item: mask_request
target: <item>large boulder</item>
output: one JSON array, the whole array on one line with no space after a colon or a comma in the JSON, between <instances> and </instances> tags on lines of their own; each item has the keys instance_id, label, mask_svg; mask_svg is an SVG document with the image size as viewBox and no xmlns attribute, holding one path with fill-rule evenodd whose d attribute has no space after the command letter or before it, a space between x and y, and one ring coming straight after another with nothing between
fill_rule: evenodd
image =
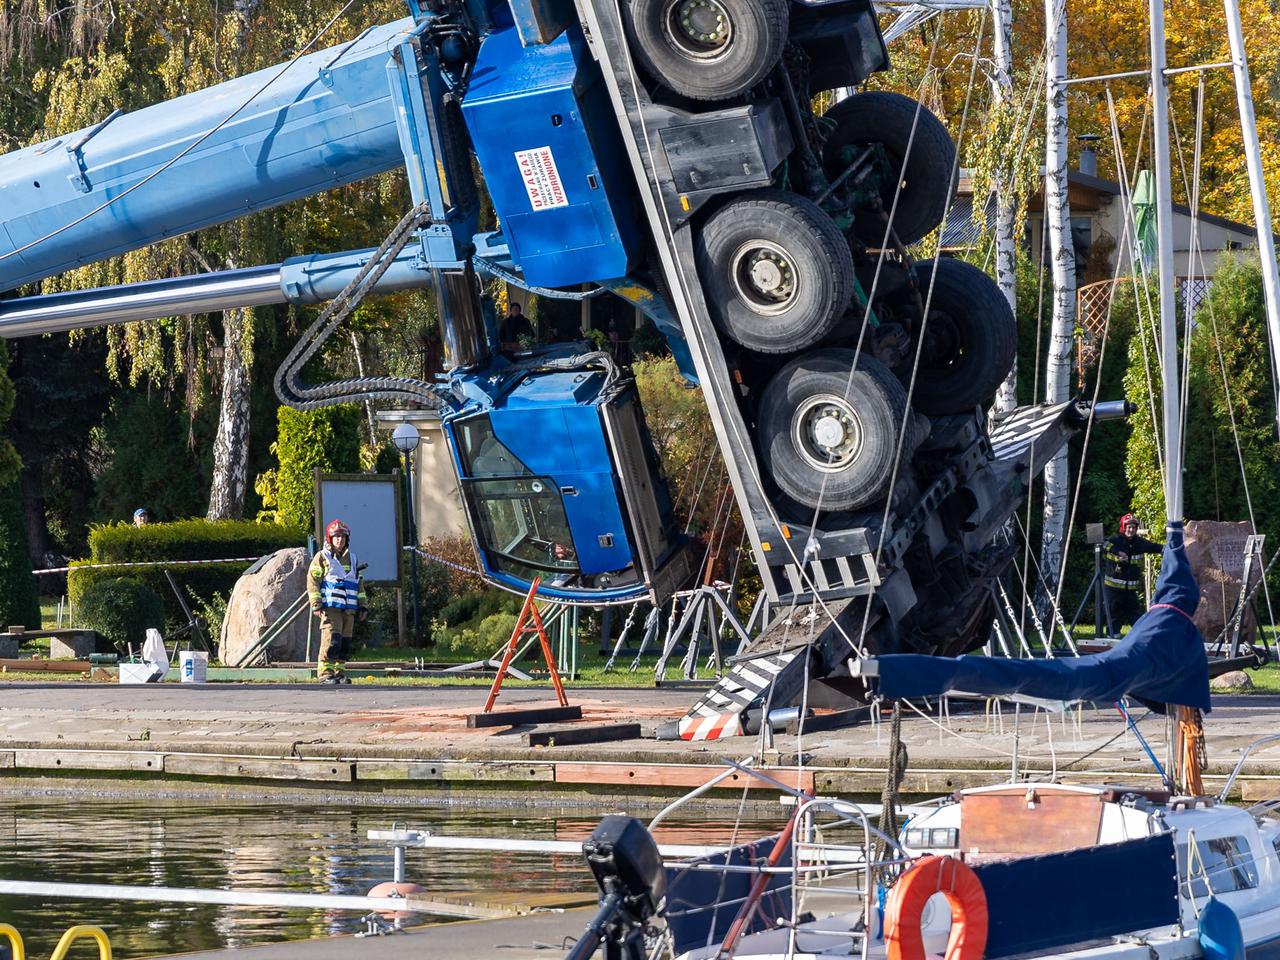
<instances>
[{"instance_id":1,"label":"large boulder","mask_svg":"<svg viewBox=\"0 0 1280 960\"><path fill-rule=\"evenodd\" d=\"M1201 590L1201 600L1194 619L1206 641L1212 643L1218 638L1235 609L1240 593L1244 570L1244 554L1247 537L1255 532L1250 522L1188 521L1185 525L1185 539L1187 555ZM1241 630L1241 641L1247 644L1255 642L1258 627L1251 603L1246 607ZM1251 583L1256 585L1261 572L1255 562Z\"/></svg>"},{"instance_id":2,"label":"large boulder","mask_svg":"<svg viewBox=\"0 0 1280 960\"><path fill-rule=\"evenodd\" d=\"M223 664L236 665L263 635L306 589L306 575L309 559L306 549L300 547L280 550L259 561L239 578L233 590L223 622L219 655ZM307 632L311 614L306 609L271 642L265 653L266 660L273 662L301 662L307 658ZM246 666L261 665L265 659L261 654ZM319 643L315 637L313 648Z\"/></svg>"}]
</instances>

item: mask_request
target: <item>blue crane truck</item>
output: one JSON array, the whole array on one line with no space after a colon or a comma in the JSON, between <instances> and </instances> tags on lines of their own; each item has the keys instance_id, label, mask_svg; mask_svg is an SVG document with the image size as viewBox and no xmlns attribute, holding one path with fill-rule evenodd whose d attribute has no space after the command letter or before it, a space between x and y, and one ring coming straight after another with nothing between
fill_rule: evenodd
<instances>
[{"instance_id":1,"label":"blue crane truck","mask_svg":"<svg viewBox=\"0 0 1280 960\"><path fill-rule=\"evenodd\" d=\"M607 353L570 343L504 355L480 281L486 275L548 297L616 296L633 305L664 335L682 375L702 390L767 594L779 610L814 609L804 642L789 641L791 618L779 616L676 732L692 738L716 716L720 732L749 729L767 696L780 706L809 678L838 675L861 648L955 654L984 642L995 614L993 585L1014 554L997 535L1023 500L1032 477L1090 417L1105 413L1081 403L1025 408L990 430L982 410L1013 362L1016 328L1007 302L981 270L948 258L914 262L908 248L940 226L951 196L956 150L942 123L921 104L892 92L849 92L889 62L870 0L408 0L409 15L292 62L130 113L114 112L92 127L0 156L0 305L0 336L11 337L269 303L328 304L275 377L281 401L303 409L368 398L439 406L483 575L497 586L522 592L539 576L545 597L588 604L665 599L692 579L700 560L676 522L630 375ZM75 267L402 167L415 205L377 248L296 257L284 263L43 296L31 285ZM326 384L307 383L301 369L362 297L428 285L436 294L449 373L438 382L373 376ZM498 218L498 230L480 232L478 170Z\"/></svg>"}]
</instances>

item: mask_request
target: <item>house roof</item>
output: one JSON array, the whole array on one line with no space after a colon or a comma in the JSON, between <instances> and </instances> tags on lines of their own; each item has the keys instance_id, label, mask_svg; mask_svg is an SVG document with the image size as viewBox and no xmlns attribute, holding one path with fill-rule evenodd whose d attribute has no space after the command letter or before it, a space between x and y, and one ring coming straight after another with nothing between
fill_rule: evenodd
<instances>
[{"instance_id":1,"label":"house roof","mask_svg":"<svg viewBox=\"0 0 1280 960\"><path fill-rule=\"evenodd\" d=\"M1122 195L1120 183L1071 169L1068 173L1069 199L1074 210L1086 211L1099 209ZM1215 225L1248 238L1256 237L1255 227L1202 211L1195 216L1201 222ZM963 209L971 213L972 173L961 169L955 203L965 197L966 203ZM1029 213L1040 213L1043 207L1042 192L1029 200ZM1184 205L1173 204L1174 213L1190 218L1193 212ZM962 209L953 204L953 209L958 217Z\"/></svg>"}]
</instances>

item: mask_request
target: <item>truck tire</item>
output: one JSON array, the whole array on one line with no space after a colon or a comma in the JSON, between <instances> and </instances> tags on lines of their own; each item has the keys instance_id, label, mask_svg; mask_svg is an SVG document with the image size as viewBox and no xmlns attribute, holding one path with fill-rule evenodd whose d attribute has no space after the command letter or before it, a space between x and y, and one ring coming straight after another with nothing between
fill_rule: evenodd
<instances>
[{"instance_id":1,"label":"truck tire","mask_svg":"<svg viewBox=\"0 0 1280 960\"><path fill-rule=\"evenodd\" d=\"M1011 367L1016 353L1017 328L1013 312L997 284L981 269L962 261L943 257L936 262L923 260L915 265L916 282L922 302L929 296L930 281L933 287L912 402L916 410L929 416L969 412L976 405L990 401Z\"/></svg>"},{"instance_id":2,"label":"truck tire","mask_svg":"<svg viewBox=\"0 0 1280 960\"><path fill-rule=\"evenodd\" d=\"M847 242L831 217L806 198L778 190L763 190L734 199L712 215L700 231L695 244L697 263L713 321L724 334L748 349L768 354L792 353L814 345L833 331L850 305L853 289L854 266Z\"/></svg>"},{"instance_id":3,"label":"truck tire","mask_svg":"<svg viewBox=\"0 0 1280 960\"><path fill-rule=\"evenodd\" d=\"M766 386L756 418L764 465L782 492L806 507L848 511L869 505L886 494L893 474L895 452L902 423L908 414L905 390L888 369L865 352L857 358L857 370L852 370L856 353L846 348L810 353L788 362ZM909 457L920 440L919 431L910 430L904 440L903 459Z\"/></svg>"},{"instance_id":4,"label":"truck tire","mask_svg":"<svg viewBox=\"0 0 1280 960\"><path fill-rule=\"evenodd\" d=\"M631 0L623 6L636 57L654 79L676 93L697 100L722 100L740 96L761 80L777 64L788 36L789 0Z\"/></svg>"},{"instance_id":5,"label":"truck tire","mask_svg":"<svg viewBox=\"0 0 1280 960\"><path fill-rule=\"evenodd\" d=\"M857 152L872 144L881 144L888 167L882 178L880 201L886 215L893 207L897 177L902 173L901 192L893 218L894 230L903 244L911 244L925 237L942 222L951 199L951 182L956 156L955 145L944 126L931 111L912 99L895 93L878 91L857 94L835 104L824 116L836 124L823 147L823 163L827 176L833 179L845 170ZM864 243L878 248L884 241L884 223L880 216L868 208L855 211L854 234Z\"/></svg>"}]
</instances>

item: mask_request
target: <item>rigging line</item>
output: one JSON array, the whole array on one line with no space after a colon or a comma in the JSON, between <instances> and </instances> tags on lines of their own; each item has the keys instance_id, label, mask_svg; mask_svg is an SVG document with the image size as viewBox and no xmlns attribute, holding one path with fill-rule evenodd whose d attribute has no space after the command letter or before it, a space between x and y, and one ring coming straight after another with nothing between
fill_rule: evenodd
<instances>
[{"instance_id":1,"label":"rigging line","mask_svg":"<svg viewBox=\"0 0 1280 960\"><path fill-rule=\"evenodd\" d=\"M1046 31L1045 38L1042 42L1041 48L1032 65L1031 80L1024 86L1023 95L1014 114L1016 119L1015 128L1020 131L1018 145L1010 165L1011 174L1020 166L1030 141L1030 132L1036 117L1035 105L1039 103L1041 88L1045 80L1046 62L1049 55L1049 32ZM995 247L995 239L991 238L988 243L982 266L985 272L988 266Z\"/></svg>"},{"instance_id":2,"label":"rigging line","mask_svg":"<svg viewBox=\"0 0 1280 960\"><path fill-rule=\"evenodd\" d=\"M228 124L257 98L280 79L288 69L315 46L358 0L348 0L341 10L301 49L259 88L215 125L155 170L134 184L71 221L0 256L0 262L16 256L77 226L102 211L112 206L166 171Z\"/></svg>"},{"instance_id":3,"label":"rigging line","mask_svg":"<svg viewBox=\"0 0 1280 960\"><path fill-rule=\"evenodd\" d=\"M1056 598L1049 589L1041 567L1038 558L1033 554L1029 556L1031 569L1026 570L1028 579L1033 568L1040 588L1044 593L1049 605L1054 620L1065 633L1067 629ZM1020 517L1015 515L1021 534L1029 539L1029 528L1024 528ZM1030 602L1024 599L1024 603Z\"/></svg>"},{"instance_id":4,"label":"rigging line","mask_svg":"<svg viewBox=\"0 0 1280 960\"><path fill-rule=\"evenodd\" d=\"M885 539L883 533L887 528L893 504L893 492L901 467L904 441L912 419L911 404L924 345L928 319L938 272L937 267L941 254L940 241L934 254L929 286L924 302L916 349L906 393L906 413L898 433L892 471L880 527L881 533L877 540L874 564L878 569L882 557ZM958 173L962 146L967 125L976 73L977 59L975 54L971 66L957 139L957 147L949 182L954 184ZM869 625L874 593L874 586L864 605L860 639L865 640ZM975 43L975 51L979 51L987 20L987 8L983 7ZM937 232L940 240L947 224L947 211Z\"/></svg>"},{"instance_id":5,"label":"rigging line","mask_svg":"<svg viewBox=\"0 0 1280 960\"><path fill-rule=\"evenodd\" d=\"M939 44L941 27L935 29L927 63L917 90L918 94L911 127L893 197L885 224L885 228L870 288L866 295L866 304L854 350L854 357L844 389L844 396L848 396L852 388L852 382L857 370L882 272L894 234L893 227L902 191L902 186L915 144L916 135ZM822 511L829 475L824 471L811 524L809 543L813 543L815 530ZM953 170L949 187L955 183L955 174ZM809 551L806 543L806 557Z\"/></svg>"},{"instance_id":6,"label":"rigging line","mask_svg":"<svg viewBox=\"0 0 1280 960\"><path fill-rule=\"evenodd\" d=\"M1083 479L1093 433L1094 421L1091 416L1087 423L1077 472L1075 488L1068 520L1067 531L1074 529L1083 483ZM1092 403L1096 405L1099 397L1105 366L1110 326L1115 308L1115 296L1110 296L1108 301L1095 377ZM1053 606L1059 609L1066 580L1064 576L1058 576ZM1071 537L1067 536L1063 545L1061 569L1066 570L1071 547ZM1129 236L1130 218L1125 217L1119 249L1123 250ZM1112 278L1113 289L1121 271L1123 260L1117 255ZM1113 149L1120 154L1121 148L1118 139L1113 139Z\"/></svg>"},{"instance_id":7,"label":"rigging line","mask_svg":"<svg viewBox=\"0 0 1280 960\"><path fill-rule=\"evenodd\" d=\"M1193 278L1190 274L1194 269L1194 252L1199 242L1200 160L1201 162L1204 82L1202 73L1197 89L1196 120L1192 177L1188 177L1185 159L1185 152L1175 113L1170 112L1170 122L1174 137L1176 152L1186 194L1190 205L1190 232L1187 286L1184 296L1184 331L1180 393L1181 431L1182 443L1185 449L1188 415L1189 382L1191 361L1192 303L1191 293Z\"/></svg>"},{"instance_id":8,"label":"rigging line","mask_svg":"<svg viewBox=\"0 0 1280 960\"><path fill-rule=\"evenodd\" d=\"M1143 299L1139 294L1139 277L1142 282L1142 290L1145 295L1148 317L1155 315L1151 301L1145 263L1137 246L1136 212L1133 206L1129 175L1123 152L1116 146L1120 143L1118 121L1111 89L1108 84L1106 91L1110 129L1120 175L1118 179L1121 190L1121 199L1126 211L1126 230L1132 224L1135 247L1125 252L1138 270L1131 277L1139 342L1142 352L1156 458L1159 472L1164 475L1163 445L1160 441L1161 422L1155 408L1155 398L1144 318L1142 309ZM1147 123L1150 112L1150 99L1148 95L1145 105L1138 143L1135 151L1133 183L1139 174L1137 169L1144 145Z\"/></svg>"},{"instance_id":9,"label":"rigging line","mask_svg":"<svg viewBox=\"0 0 1280 960\"><path fill-rule=\"evenodd\" d=\"M1036 336L1032 368L1033 372L1032 395L1033 403L1038 396L1041 366L1041 353L1045 320L1044 310L1046 277L1045 266L1048 233L1046 220L1042 215L1041 228L1041 241L1037 266L1038 280L1036 315ZM1030 565L1031 543L1029 532L1032 528L1036 467L1033 444L1027 472L1032 478L1028 484L1026 510L1027 516L1024 532L1024 555L1022 589L1020 627L1025 630L1027 616L1025 607L1029 600L1028 579ZM1013 513L1017 520L1017 511Z\"/></svg>"}]
</instances>

